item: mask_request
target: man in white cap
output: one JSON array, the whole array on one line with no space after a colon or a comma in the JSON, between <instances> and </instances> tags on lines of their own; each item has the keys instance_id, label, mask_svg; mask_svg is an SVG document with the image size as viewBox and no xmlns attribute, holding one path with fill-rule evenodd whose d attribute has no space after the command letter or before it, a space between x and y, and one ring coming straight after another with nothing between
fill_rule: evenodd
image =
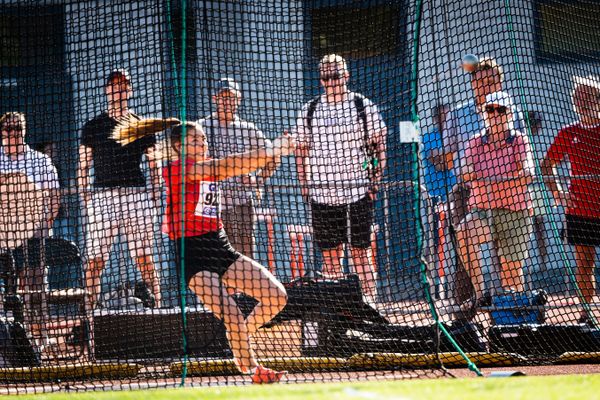
<instances>
[{"instance_id":1,"label":"man in white cap","mask_svg":"<svg viewBox=\"0 0 600 400\"><path fill-rule=\"evenodd\" d=\"M445 123L445 128L443 132L443 139L444 145L449 155L448 164L457 176L460 176L461 169L464 164L463 158L467 142L485 127L485 116L483 109L487 96L492 93L502 91L504 83L504 74L502 66L496 62L495 58L487 57L479 58L473 55L466 55L463 59L463 68L470 76L470 82L473 93L473 98L455 107L448 113ZM518 108L513 104L513 123L516 130L526 130L522 114Z\"/></svg>"},{"instance_id":2,"label":"man in white cap","mask_svg":"<svg viewBox=\"0 0 600 400\"><path fill-rule=\"evenodd\" d=\"M600 244L600 156L600 84L600 79L596 77L574 77L574 88L572 94L573 107L578 117L578 121L563 127L555 138L542 163L542 173L546 178L545 183L557 202L566 208L566 240L575 247L576 273L576 281L586 303L591 303L596 292L595 275L595 261L596 249ZM570 163L571 171L570 187L562 187L560 180L552 179L556 168L568 157ZM591 323L590 317L584 309L580 316L580 323Z\"/></svg>"},{"instance_id":3,"label":"man in white cap","mask_svg":"<svg viewBox=\"0 0 600 400\"><path fill-rule=\"evenodd\" d=\"M224 158L231 154L252 151L269 145L270 141L254 124L240 118L238 111L242 98L242 92L239 84L231 78L223 78L217 81L212 99L215 107L215 112L197 121L203 128L207 136L210 157L217 158ZM254 241L254 230L256 219L255 205L260 199L264 183L276 170L279 159L275 160L257 173L239 177L235 177L221 182L222 197L221 210L221 216L228 239L236 250L249 257L253 257Z\"/></svg>"},{"instance_id":4,"label":"man in white cap","mask_svg":"<svg viewBox=\"0 0 600 400\"><path fill-rule=\"evenodd\" d=\"M461 174L462 181L470 185L470 195L468 201L468 212L457 228L457 236L460 256L468 272L476 292L477 300L482 301L485 287L481 266L479 245L492 241L499 258L501 285L504 290L523 292L523 265L528 255L528 246L532 229L532 205L527 186L532 182L535 173L532 151L527 134L514 128L513 117L514 104L511 97L503 91L488 94L482 107L486 127L477 135L467 142Z\"/></svg>"},{"instance_id":5,"label":"man in white cap","mask_svg":"<svg viewBox=\"0 0 600 400\"><path fill-rule=\"evenodd\" d=\"M465 163L464 154L468 141L485 129L485 114L483 108L486 102L486 96L503 90L504 80L504 72L502 66L492 57L478 57L472 54L466 54L462 60L462 69L469 74L473 97L467 101L457 105L448 113L442 134L447 166L457 178L457 182L448 197L449 221L454 228L460 223L468 211L467 206L469 194L469 185L461 181L461 171ZM457 289L450 295L457 299L466 298L470 293L463 281L462 267L458 262L450 265L457 269L453 275L453 286ZM500 280L498 274L499 263L493 245L490 250L491 257L492 279L489 289L489 295L495 293ZM526 127L522 114L517 106L513 105L512 111L514 128L524 132Z\"/></svg>"}]
</instances>

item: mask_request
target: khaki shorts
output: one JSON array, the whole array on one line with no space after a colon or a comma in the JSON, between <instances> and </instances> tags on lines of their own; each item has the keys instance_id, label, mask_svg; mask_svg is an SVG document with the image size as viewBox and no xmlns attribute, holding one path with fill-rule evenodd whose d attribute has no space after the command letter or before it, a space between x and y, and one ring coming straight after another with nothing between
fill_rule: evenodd
<instances>
[{"instance_id":1,"label":"khaki shorts","mask_svg":"<svg viewBox=\"0 0 600 400\"><path fill-rule=\"evenodd\" d=\"M93 193L87 207L88 222L86 228L86 256L88 260L101 258L106 262L109 257L109 253L116 238L122 234L127 243L130 253L133 258L152 255L154 232L153 220L156 213L155 206L148 191L140 188L117 188L113 189L99 190Z\"/></svg>"},{"instance_id":2,"label":"khaki shorts","mask_svg":"<svg viewBox=\"0 0 600 400\"><path fill-rule=\"evenodd\" d=\"M222 210L221 214L225 232L230 243L235 250L253 259L254 249L254 230L256 219L254 206L251 201L250 203L227 208Z\"/></svg>"},{"instance_id":3,"label":"khaki shorts","mask_svg":"<svg viewBox=\"0 0 600 400\"><path fill-rule=\"evenodd\" d=\"M488 210L473 210L468 213L461 223L461 227L469 223L479 219L479 224L484 227L488 227L491 234L491 240L495 243L498 256L512 262L523 261L527 259L528 255L528 249L533 229L533 222L529 210L521 211L515 211L504 209L492 209Z\"/></svg>"}]
</instances>

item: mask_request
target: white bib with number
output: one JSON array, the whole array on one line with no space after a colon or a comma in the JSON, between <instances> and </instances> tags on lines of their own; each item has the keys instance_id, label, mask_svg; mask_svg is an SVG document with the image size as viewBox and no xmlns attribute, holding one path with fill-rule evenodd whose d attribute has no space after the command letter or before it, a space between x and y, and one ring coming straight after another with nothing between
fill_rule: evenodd
<instances>
[{"instance_id":1,"label":"white bib with number","mask_svg":"<svg viewBox=\"0 0 600 400\"><path fill-rule=\"evenodd\" d=\"M195 210L195 215L207 218L218 218L218 213L220 201L220 192L218 188L218 184L216 182L202 181L200 184L200 191L198 201Z\"/></svg>"}]
</instances>

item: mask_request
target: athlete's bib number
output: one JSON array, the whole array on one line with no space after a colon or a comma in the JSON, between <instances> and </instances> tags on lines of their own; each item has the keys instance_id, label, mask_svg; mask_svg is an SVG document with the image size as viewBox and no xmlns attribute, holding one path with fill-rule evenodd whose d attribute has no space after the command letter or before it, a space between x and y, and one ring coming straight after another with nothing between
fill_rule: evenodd
<instances>
[{"instance_id":1,"label":"athlete's bib number","mask_svg":"<svg viewBox=\"0 0 600 400\"><path fill-rule=\"evenodd\" d=\"M195 215L204 217L209 218L217 218L218 214L218 210L220 202L220 193L218 189L218 185L214 182L201 182L200 188L200 192L198 202L195 211Z\"/></svg>"}]
</instances>

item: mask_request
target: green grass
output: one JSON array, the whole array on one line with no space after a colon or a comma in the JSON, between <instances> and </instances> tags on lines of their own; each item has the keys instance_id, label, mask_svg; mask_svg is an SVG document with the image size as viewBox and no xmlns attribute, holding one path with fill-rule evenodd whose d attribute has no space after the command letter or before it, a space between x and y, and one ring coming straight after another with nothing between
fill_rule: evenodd
<instances>
[{"instance_id":1,"label":"green grass","mask_svg":"<svg viewBox=\"0 0 600 400\"><path fill-rule=\"evenodd\" d=\"M106 400L110 399L127 400L155 400L159 399L180 400L191 400L195 399L210 400L216 399L239 400L271 399L276 400L288 399L307 400L311 399L328 400L380 399L393 400L422 400L426 399L447 400L455 399L466 400L474 399L478 400L537 399L551 400L556 399L572 399L583 400L600 399L600 375L564 375L559 376L497 378L441 379L402 381L385 381L358 383L255 386L211 388L173 389L135 391L91 392L78 394L72 393L61 393L42 395L19 396L19 399L50 400Z\"/></svg>"}]
</instances>

